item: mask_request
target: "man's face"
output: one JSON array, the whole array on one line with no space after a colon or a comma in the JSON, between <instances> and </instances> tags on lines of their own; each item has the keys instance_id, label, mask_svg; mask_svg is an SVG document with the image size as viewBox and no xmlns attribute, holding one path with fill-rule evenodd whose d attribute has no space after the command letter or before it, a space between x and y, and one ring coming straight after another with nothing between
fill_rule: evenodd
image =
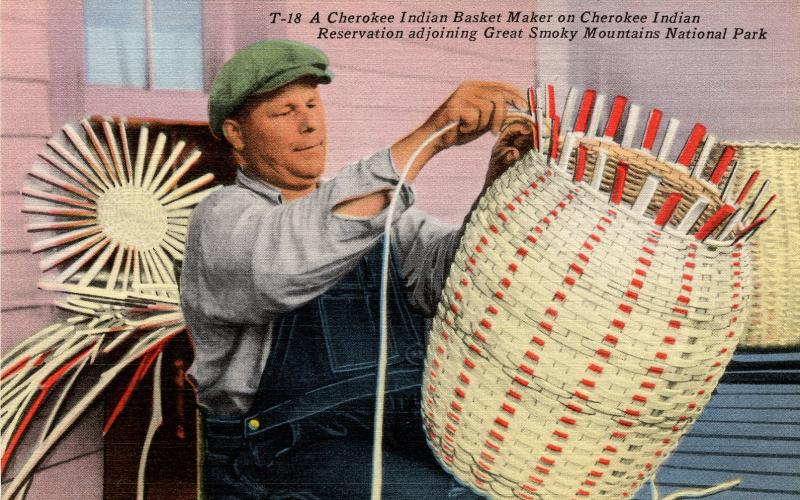
<instances>
[{"instance_id":1,"label":"man's face","mask_svg":"<svg viewBox=\"0 0 800 500\"><path fill-rule=\"evenodd\" d=\"M299 81L289 84L268 95L250 106L247 113L238 120L241 143L241 149L232 141L245 163L245 168L276 187L283 189L307 189L315 186L324 171L327 147L327 142L324 107L316 84L311 82Z\"/></svg>"}]
</instances>

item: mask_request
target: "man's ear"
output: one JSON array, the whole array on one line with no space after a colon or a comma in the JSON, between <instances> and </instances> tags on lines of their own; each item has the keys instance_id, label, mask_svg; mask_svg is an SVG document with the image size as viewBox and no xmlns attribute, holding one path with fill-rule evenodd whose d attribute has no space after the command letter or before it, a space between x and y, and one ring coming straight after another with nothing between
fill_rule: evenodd
<instances>
[{"instance_id":1,"label":"man's ear","mask_svg":"<svg viewBox=\"0 0 800 500\"><path fill-rule=\"evenodd\" d=\"M244 147L244 141L242 128L239 122L230 118L228 118L223 121L222 128L223 134L225 138L232 146L234 150L241 151Z\"/></svg>"}]
</instances>

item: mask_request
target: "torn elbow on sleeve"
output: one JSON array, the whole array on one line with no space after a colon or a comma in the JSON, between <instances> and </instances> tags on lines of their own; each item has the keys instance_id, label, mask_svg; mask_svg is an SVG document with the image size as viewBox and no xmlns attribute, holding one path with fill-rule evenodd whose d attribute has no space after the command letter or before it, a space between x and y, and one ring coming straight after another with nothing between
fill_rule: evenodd
<instances>
[{"instance_id":1,"label":"torn elbow on sleeve","mask_svg":"<svg viewBox=\"0 0 800 500\"><path fill-rule=\"evenodd\" d=\"M359 196L346 199L339 202L333 207L332 211L335 216L346 218L361 219L369 219L380 215L389 205L391 201L391 192L388 188Z\"/></svg>"}]
</instances>

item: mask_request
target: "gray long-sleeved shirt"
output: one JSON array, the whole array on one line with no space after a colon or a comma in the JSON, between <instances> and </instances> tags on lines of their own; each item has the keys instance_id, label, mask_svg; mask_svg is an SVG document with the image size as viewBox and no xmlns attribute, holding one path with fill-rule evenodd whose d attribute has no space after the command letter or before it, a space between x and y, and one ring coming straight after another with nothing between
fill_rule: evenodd
<instances>
[{"instance_id":1,"label":"gray long-sleeved shirt","mask_svg":"<svg viewBox=\"0 0 800 500\"><path fill-rule=\"evenodd\" d=\"M387 211L370 218L354 218L334 214L332 209L343 201L396 186L399 180L389 150L385 149L344 169L331 180L323 181L314 193L291 203L283 203L279 190L240 171L235 185L224 187L203 200L193 211L188 231L185 259L181 279L181 302L185 318L195 344L195 360L189 371L198 392L200 402L217 415L240 415L249 409L269 354L274 319L282 313L293 310L323 293L351 270L382 235ZM406 186L401 191L393 221L393 234L413 303L432 315L460 237L459 227L441 223L413 206L413 190Z\"/></svg>"}]
</instances>

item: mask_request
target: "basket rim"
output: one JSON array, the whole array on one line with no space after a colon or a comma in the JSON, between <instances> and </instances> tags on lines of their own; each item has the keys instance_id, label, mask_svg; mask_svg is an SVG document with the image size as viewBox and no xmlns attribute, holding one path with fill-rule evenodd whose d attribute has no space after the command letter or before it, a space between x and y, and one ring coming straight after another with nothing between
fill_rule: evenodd
<instances>
[{"instance_id":1,"label":"basket rim","mask_svg":"<svg viewBox=\"0 0 800 500\"><path fill-rule=\"evenodd\" d=\"M609 193L602 191L596 191L588 187L588 183L576 183L572 180L569 172L560 169L555 163L550 161L545 155L532 149L526 156L534 157L539 156L545 159L545 166L552 171L554 175L558 175L574 186L582 189L580 190L596 198L607 206L607 208L618 211L635 220L650 225L649 229L655 230L679 239L680 240L693 243L707 247L715 248L724 247L731 247L740 243L731 239L726 241L709 238L705 240L698 240L692 235L680 233L674 229L667 226L661 227L656 226L652 219L633 212L631 207L627 207L624 201L617 205L611 205L606 198Z\"/></svg>"},{"instance_id":2,"label":"basket rim","mask_svg":"<svg viewBox=\"0 0 800 500\"><path fill-rule=\"evenodd\" d=\"M751 141L729 140L720 140L718 144L734 146L735 147L765 147L783 149L800 149L800 143L791 142L769 141Z\"/></svg>"}]
</instances>

